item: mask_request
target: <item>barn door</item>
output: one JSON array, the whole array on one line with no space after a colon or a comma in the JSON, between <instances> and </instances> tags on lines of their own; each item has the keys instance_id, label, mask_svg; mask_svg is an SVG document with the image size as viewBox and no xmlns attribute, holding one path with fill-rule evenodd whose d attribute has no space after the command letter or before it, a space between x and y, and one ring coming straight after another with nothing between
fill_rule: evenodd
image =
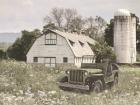
<instances>
[{"instance_id":1,"label":"barn door","mask_svg":"<svg viewBox=\"0 0 140 105\"><path fill-rule=\"evenodd\" d=\"M56 57L46 57L44 60L45 66L50 67L56 67Z\"/></svg>"}]
</instances>

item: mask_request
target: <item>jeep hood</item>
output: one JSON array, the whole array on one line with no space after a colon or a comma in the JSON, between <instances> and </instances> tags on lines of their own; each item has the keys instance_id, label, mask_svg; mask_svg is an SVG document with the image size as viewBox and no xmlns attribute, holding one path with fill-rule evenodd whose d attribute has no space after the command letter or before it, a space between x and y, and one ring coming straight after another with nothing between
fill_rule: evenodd
<instances>
[{"instance_id":1,"label":"jeep hood","mask_svg":"<svg viewBox=\"0 0 140 105\"><path fill-rule=\"evenodd\" d=\"M100 69L89 69L83 68L85 69L80 69L86 71L89 73L95 74L100 73L102 73L102 70Z\"/></svg>"}]
</instances>

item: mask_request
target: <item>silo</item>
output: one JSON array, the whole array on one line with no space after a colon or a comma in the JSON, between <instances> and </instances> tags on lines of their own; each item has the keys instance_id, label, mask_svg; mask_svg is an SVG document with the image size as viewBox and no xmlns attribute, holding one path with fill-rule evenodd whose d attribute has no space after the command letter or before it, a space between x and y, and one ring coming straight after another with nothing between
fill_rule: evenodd
<instances>
[{"instance_id":1,"label":"silo","mask_svg":"<svg viewBox=\"0 0 140 105\"><path fill-rule=\"evenodd\" d=\"M119 10L115 12L114 19L114 48L116 55L118 64L119 63L132 63L136 62L136 17L133 15L127 10L123 9L119 9Z\"/></svg>"}]
</instances>

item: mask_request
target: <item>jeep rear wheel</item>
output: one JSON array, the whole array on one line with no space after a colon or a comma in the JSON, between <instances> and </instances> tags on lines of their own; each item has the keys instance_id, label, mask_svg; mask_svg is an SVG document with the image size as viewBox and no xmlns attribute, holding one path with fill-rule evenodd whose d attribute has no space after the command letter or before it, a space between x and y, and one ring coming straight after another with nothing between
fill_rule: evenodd
<instances>
[{"instance_id":1,"label":"jeep rear wheel","mask_svg":"<svg viewBox=\"0 0 140 105\"><path fill-rule=\"evenodd\" d=\"M103 89L103 85L101 80L96 80L98 81L95 81L94 85L94 89L93 90L97 93L101 92Z\"/></svg>"}]
</instances>

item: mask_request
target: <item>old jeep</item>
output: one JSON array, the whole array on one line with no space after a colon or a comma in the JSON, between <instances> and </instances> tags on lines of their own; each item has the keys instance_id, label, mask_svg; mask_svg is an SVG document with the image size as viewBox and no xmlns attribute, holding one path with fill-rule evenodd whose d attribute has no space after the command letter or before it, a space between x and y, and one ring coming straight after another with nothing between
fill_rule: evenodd
<instances>
[{"instance_id":1,"label":"old jeep","mask_svg":"<svg viewBox=\"0 0 140 105\"><path fill-rule=\"evenodd\" d=\"M118 83L118 78L119 68L117 64L109 62L102 62L104 63L89 64L85 64L87 63L82 64L80 69L70 69L66 70L65 75L63 78L62 77L59 83L59 87L62 89L75 89L91 91L92 90L96 92L100 92L108 86L113 86L113 85Z\"/></svg>"}]
</instances>

